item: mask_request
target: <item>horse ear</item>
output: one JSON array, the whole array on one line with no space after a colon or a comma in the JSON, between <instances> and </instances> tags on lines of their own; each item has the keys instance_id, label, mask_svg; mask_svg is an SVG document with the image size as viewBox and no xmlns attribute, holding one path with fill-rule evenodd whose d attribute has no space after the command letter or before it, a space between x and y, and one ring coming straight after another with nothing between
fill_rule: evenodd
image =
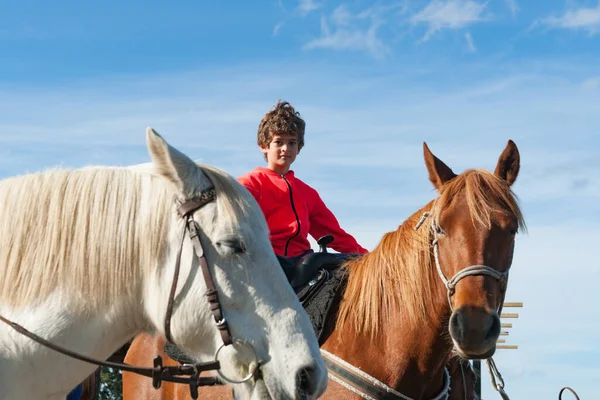
<instances>
[{"instance_id":1,"label":"horse ear","mask_svg":"<svg viewBox=\"0 0 600 400\"><path fill-rule=\"evenodd\" d=\"M437 190L439 190L443 184L452 179L457 175L443 162L434 155L429 149L426 143L424 141L423 146L425 162L429 175L429 179Z\"/></svg>"},{"instance_id":2,"label":"horse ear","mask_svg":"<svg viewBox=\"0 0 600 400\"><path fill-rule=\"evenodd\" d=\"M197 180L202 174L200 168L187 156L171 146L154 130L150 127L146 127L146 139L148 149L156 170L159 174L175 185L182 195L190 197L195 191Z\"/></svg>"},{"instance_id":3,"label":"horse ear","mask_svg":"<svg viewBox=\"0 0 600 400\"><path fill-rule=\"evenodd\" d=\"M505 148L499 158L494 174L503 180L505 180L509 187L516 181L520 168L520 157L518 149L515 143L511 140L509 140Z\"/></svg>"}]
</instances>

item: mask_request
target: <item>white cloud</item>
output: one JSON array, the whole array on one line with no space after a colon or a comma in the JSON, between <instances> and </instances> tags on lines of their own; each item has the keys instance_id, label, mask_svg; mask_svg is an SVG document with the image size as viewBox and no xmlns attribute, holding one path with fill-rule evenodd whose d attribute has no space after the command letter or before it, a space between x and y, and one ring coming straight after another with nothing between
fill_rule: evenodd
<instances>
[{"instance_id":1,"label":"white cloud","mask_svg":"<svg viewBox=\"0 0 600 400\"><path fill-rule=\"evenodd\" d=\"M515 17L519 10L519 8L518 4L516 0L505 0L505 2L513 18Z\"/></svg>"},{"instance_id":2,"label":"white cloud","mask_svg":"<svg viewBox=\"0 0 600 400\"><path fill-rule=\"evenodd\" d=\"M332 14L331 18L333 23L339 26L350 26L353 16L345 6L341 5L336 8Z\"/></svg>"},{"instance_id":3,"label":"white cloud","mask_svg":"<svg viewBox=\"0 0 600 400\"><path fill-rule=\"evenodd\" d=\"M422 40L425 41L429 40L433 34L443 29L460 29L485 19L482 15L486 7L487 3L480 3L470 0L449 0L445 1L439 0L432 0L424 9L412 16L410 20L414 25L423 24L429 26Z\"/></svg>"},{"instance_id":4,"label":"white cloud","mask_svg":"<svg viewBox=\"0 0 600 400\"><path fill-rule=\"evenodd\" d=\"M275 36L277 36L278 35L281 28L282 28L284 24L285 23L281 22L279 23L278 23L274 26L272 35Z\"/></svg>"},{"instance_id":5,"label":"white cloud","mask_svg":"<svg viewBox=\"0 0 600 400\"><path fill-rule=\"evenodd\" d=\"M600 88L600 76L596 77L592 77L584 80L581 84L581 88L584 90L594 90Z\"/></svg>"},{"instance_id":6,"label":"white cloud","mask_svg":"<svg viewBox=\"0 0 600 400\"><path fill-rule=\"evenodd\" d=\"M315 10L319 9L322 5L314 0L299 0L299 3L297 9L300 14L304 16Z\"/></svg>"},{"instance_id":7,"label":"white cloud","mask_svg":"<svg viewBox=\"0 0 600 400\"><path fill-rule=\"evenodd\" d=\"M331 16L329 23L326 17L321 17L321 36L306 43L303 47L304 50L323 49L360 51L365 52L376 58L382 58L390 51L389 47L385 45L379 35L379 29L382 25L382 20L379 12L373 9L369 9L360 13L354 14L349 11L343 4L335 9Z\"/></svg>"},{"instance_id":8,"label":"white cloud","mask_svg":"<svg viewBox=\"0 0 600 400\"><path fill-rule=\"evenodd\" d=\"M540 25L544 25L550 28L560 29L583 30L587 31L591 37L600 31L600 0L595 8L588 8L584 7L577 9L572 9L567 11L560 17L552 16L545 18L535 22L533 26Z\"/></svg>"},{"instance_id":9,"label":"white cloud","mask_svg":"<svg viewBox=\"0 0 600 400\"><path fill-rule=\"evenodd\" d=\"M471 34L468 32L466 33L465 34L465 38L467 45L467 50L472 53L477 51Z\"/></svg>"}]
</instances>

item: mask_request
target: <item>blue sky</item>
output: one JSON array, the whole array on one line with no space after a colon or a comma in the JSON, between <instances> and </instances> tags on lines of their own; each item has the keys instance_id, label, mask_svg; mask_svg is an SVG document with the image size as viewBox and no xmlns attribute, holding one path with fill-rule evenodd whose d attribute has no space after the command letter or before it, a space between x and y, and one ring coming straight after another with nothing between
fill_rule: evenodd
<instances>
[{"instance_id":1,"label":"blue sky","mask_svg":"<svg viewBox=\"0 0 600 400\"><path fill-rule=\"evenodd\" d=\"M519 345L519 350L500 351L495 358L512 399L555 398L561 386L572 385L583 398L599 398L600 310L593 303L600 279L596 252L600 229L600 2L596 1L451 0L423 1L283 1L263 2L216 2L180 1L167 8L164 2L103 2L93 5L64 0L60 6L28 1L0 4L0 173L2 177L56 166L77 167L89 164L129 165L150 160L145 147L145 126L152 126L174 145L194 158L219 166L236 176L262 164L262 156L255 144L255 131L262 116L279 98L291 101L307 120L307 143L294 166L299 176L318 189L343 224L365 246L373 249L383 233L396 228L406 217L435 196L423 164L422 141L457 172L470 167L493 168L508 139L513 139L521 151L522 169L514 188L521 201L530 232L519 236L507 300L525 302L506 342ZM484 399L499 398L484 376Z\"/></svg>"}]
</instances>

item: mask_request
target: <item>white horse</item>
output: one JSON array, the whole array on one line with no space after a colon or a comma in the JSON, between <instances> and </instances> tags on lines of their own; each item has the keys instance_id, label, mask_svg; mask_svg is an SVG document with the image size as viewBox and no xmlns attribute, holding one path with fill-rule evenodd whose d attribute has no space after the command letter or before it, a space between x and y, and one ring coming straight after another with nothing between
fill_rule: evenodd
<instances>
[{"instance_id":1,"label":"white horse","mask_svg":"<svg viewBox=\"0 0 600 400\"><path fill-rule=\"evenodd\" d=\"M315 398L322 394L327 384L327 374L311 324L285 277L272 251L263 214L249 193L230 176L212 167L198 165L168 144L153 129L147 128L147 144L153 163L131 167L88 167L77 170L53 170L0 180L0 316L19 324L48 341L73 351L103 360L107 358L128 340L141 332L165 334L165 317L185 220L176 213L178 202L197 196L212 185L217 197L192 215L199 226L201 243L231 335L252 344L260 361L260 375L244 383L235 385L236 396L243 399L272 398L280 399ZM39 344L0 322L0 400L65 399L67 393L92 372L96 366L63 355ZM173 341L187 353L202 361L211 361L223 341L217 329L205 293L207 288L191 239L187 236L183 243L179 276L170 328ZM249 371L249 355L236 346L226 346L219 357L224 373L238 377Z\"/></svg>"}]
</instances>

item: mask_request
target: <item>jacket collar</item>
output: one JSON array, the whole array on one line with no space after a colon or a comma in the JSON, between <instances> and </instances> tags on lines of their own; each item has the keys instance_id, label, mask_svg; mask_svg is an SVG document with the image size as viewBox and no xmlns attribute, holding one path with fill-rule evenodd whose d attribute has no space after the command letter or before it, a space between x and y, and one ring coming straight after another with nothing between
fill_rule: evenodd
<instances>
[{"instance_id":1,"label":"jacket collar","mask_svg":"<svg viewBox=\"0 0 600 400\"><path fill-rule=\"evenodd\" d=\"M265 174L273 177L277 177L281 178L281 175L270 169L266 167L257 167L256 170ZM284 176L288 181L290 181L294 180L295 176L295 174L293 170L289 170Z\"/></svg>"}]
</instances>

